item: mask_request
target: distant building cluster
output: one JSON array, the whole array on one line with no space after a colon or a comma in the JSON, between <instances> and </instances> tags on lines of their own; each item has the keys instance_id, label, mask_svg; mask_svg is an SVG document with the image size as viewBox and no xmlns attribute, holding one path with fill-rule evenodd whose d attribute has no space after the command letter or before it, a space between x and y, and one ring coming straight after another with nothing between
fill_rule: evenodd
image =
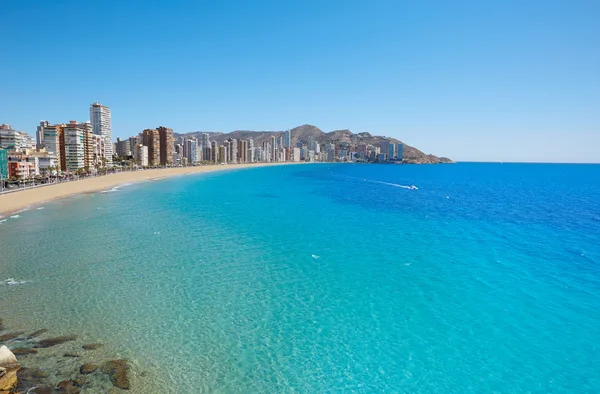
<instances>
[{"instance_id":1,"label":"distant building cluster","mask_svg":"<svg viewBox=\"0 0 600 394\"><path fill-rule=\"evenodd\" d=\"M113 144L112 137L110 108L99 103L92 103L90 107L90 120L85 122L71 121L67 123L52 124L42 120L36 130L35 141L25 132L14 130L7 124L0 125L0 180L13 179L26 179L45 174L55 175L81 173L91 174L114 165L135 165L139 167L180 166L207 164L236 164L266 162L371 162L384 163L403 162L403 145L387 139L382 140L378 146L363 144L352 146L348 143L321 143L311 136L305 140L293 139L292 130L261 137L258 143L252 138L241 139L231 138L223 139L216 136L211 140L210 133L202 133L193 137L188 135L175 140L173 129L162 126L146 129L136 135L123 140L119 138Z\"/></svg>"},{"instance_id":2,"label":"distant building cluster","mask_svg":"<svg viewBox=\"0 0 600 394\"><path fill-rule=\"evenodd\" d=\"M0 124L0 180L9 178L22 179L30 178L47 172L58 173L75 173L81 171L88 171L112 165L113 156L112 154L110 108L94 102L90 107L90 121L83 122L73 121L66 123L52 124L42 120L37 128L35 141L27 133L15 130L8 124Z\"/></svg>"}]
</instances>

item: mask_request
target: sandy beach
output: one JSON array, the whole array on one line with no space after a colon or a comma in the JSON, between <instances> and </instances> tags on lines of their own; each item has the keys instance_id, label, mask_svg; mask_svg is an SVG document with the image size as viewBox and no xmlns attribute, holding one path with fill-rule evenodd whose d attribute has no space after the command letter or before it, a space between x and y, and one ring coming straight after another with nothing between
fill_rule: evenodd
<instances>
[{"instance_id":1,"label":"sandy beach","mask_svg":"<svg viewBox=\"0 0 600 394\"><path fill-rule=\"evenodd\" d=\"M108 189L126 183L132 183L168 177L192 173L200 173L277 165L300 164L287 162L285 163L266 163L244 164L212 165L162 169L154 169L139 171L129 171L76 181L61 183L0 195L0 217L39 203L66 197L75 194L89 193Z\"/></svg>"}]
</instances>

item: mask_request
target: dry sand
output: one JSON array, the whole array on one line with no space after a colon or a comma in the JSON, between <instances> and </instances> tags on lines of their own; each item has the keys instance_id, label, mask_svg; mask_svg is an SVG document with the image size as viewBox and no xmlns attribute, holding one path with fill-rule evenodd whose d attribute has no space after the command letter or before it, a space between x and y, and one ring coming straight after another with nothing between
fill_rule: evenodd
<instances>
[{"instance_id":1,"label":"dry sand","mask_svg":"<svg viewBox=\"0 0 600 394\"><path fill-rule=\"evenodd\" d=\"M194 167L173 168L165 169L155 169L139 171L131 171L75 181L56 184L0 195L0 216L24 209L32 205L77 194L89 193L108 189L126 183L131 183L191 173L200 173L216 171L259 167L272 165L295 164L300 163L257 163L255 164L223 165L206 165Z\"/></svg>"}]
</instances>

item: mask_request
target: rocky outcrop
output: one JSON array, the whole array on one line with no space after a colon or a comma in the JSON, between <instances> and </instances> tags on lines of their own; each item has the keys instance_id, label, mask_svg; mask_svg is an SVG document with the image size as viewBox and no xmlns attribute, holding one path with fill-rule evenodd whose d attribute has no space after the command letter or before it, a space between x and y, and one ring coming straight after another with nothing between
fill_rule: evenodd
<instances>
[{"instance_id":1,"label":"rocky outcrop","mask_svg":"<svg viewBox=\"0 0 600 394\"><path fill-rule=\"evenodd\" d=\"M17 384L18 379L17 377L17 373L20 367L16 357L6 346L0 346L0 391L8 391L13 389Z\"/></svg>"},{"instance_id":2,"label":"rocky outcrop","mask_svg":"<svg viewBox=\"0 0 600 394\"><path fill-rule=\"evenodd\" d=\"M81 347L85 350L93 350L98 349L104 346L103 344L99 343L94 343L90 344L86 344Z\"/></svg>"},{"instance_id":3,"label":"rocky outcrop","mask_svg":"<svg viewBox=\"0 0 600 394\"><path fill-rule=\"evenodd\" d=\"M14 339L20 336L24 333L23 331L19 331L17 332L12 332L1 335L0 336L0 342L4 342L9 340Z\"/></svg>"},{"instance_id":4,"label":"rocky outcrop","mask_svg":"<svg viewBox=\"0 0 600 394\"><path fill-rule=\"evenodd\" d=\"M98 365L86 363L86 364L81 365L80 369L80 373L86 375L92 373L98 369Z\"/></svg>"},{"instance_id":5,"label":"rocky outcrop","mask_svg":"<svg viewBox=\"0 0 600 394\"><path fill-rule=\"evenodd\" d=\"M36 349L20 347L12 349L13 354L18 355L24 355L37 354L38 352Z\"/></svg>"},{"instance_id":6,"label":"rocky outcrop","mask_svg":"<svg viewBox=\"0 0 600 394\"><path fill-rule=\"evenodd\" d=\"M29 340L30 339L35 338L42 334L46 333L49 330L45 329L40 329L28 335Z\"/></svg>"},{"instance_id":7,"label":"rocky outcrop","mask_svg":"<svg viewBox=\"0 0 600 394\"><path fill-rule=\"evenodd\" d=\"M41 340L33 347L37 348L45 348L50 347L67 342L76 340L77 339L77 335L65 335L67 336L63 336L45 339Z\"/></svg>"},{"instance_id":8,"label":"rocky outcrop","mask_svg":"<svg viewBox=\"0 0 600 394\"><path fill-rule=\"evenodd\" d=\"M111 381L114 386L121 389L126 390L130 390L130 384L128 376L128 371L129 367L126 360L118 359L120 360L112 360L105 363L102 368L103 372L109 375Z\"/></svg>"}]
</instances>

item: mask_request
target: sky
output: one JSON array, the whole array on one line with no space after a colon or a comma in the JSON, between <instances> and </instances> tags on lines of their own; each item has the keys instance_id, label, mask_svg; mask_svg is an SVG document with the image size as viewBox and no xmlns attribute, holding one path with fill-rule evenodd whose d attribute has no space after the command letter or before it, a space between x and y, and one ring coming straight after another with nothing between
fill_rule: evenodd
<instances>
[{"instance_id":1,"label":"sky","mask_svg":"<svg viewBox=\"0 0 600 394\"><path fill-rule=\"evenodd\" d=\"M54 123L89 120L89 105L95 101L111 107L113 138L134 135L145 129L165 125L180 133L196 131L282 130L309 123L327 131L342 129L395 137L426 152L464 161L515 161L600 162L600 0L521 0L423 1L381 0L166 1L0 0L0 55L0 121L33 135L40 119Z\"/></svg>"}]
</instances>

